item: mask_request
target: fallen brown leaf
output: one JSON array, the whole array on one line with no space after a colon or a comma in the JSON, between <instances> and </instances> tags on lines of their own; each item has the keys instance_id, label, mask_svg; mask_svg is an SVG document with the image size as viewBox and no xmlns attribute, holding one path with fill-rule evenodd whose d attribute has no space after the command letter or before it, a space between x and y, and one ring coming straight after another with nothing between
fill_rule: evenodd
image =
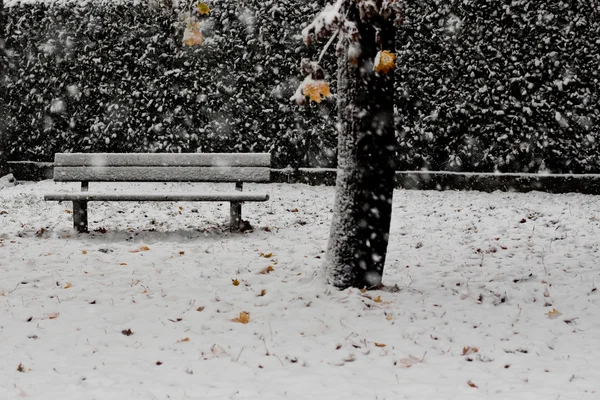
<instances>
[{"instance_id":1,"label":"fallen brown leaf","mask_svg":"<svg viewBox=\"0 0 600 400\"><path fill-rule=\"evenodd\" d=\"M149 251L150 249L149 247L144 245L145 246L141 246L137 249L133 250L129 250L129 252L133 253L137 253L143 251Z\"/></svg>"},{"instance_id":2,"label":"fallen brown leaf","mask_svg":"<svg viewBox=\"0 0 600 400\"><path fill-rule=\"evenodd\" d=\"M554 308L552 310L546 313L546 315L549 317L547 318L553 319L557 318L562 314L559 311Z\"/></svg>"},{"instance_id":3,"label":"fallen brown leaf","mask_svg":"<svg viewBox=\"0 0 600 400\"><path fill-rule=\"evenodd\" d=\"M269 273L274 271L274 270L273 266L269 266L264 268L259 271L259 274L269 274Z\"/></svg>"},{"instance_id":4,"label":"fallen brown leaf","mask_svg":"<svg viewBox=\"0 0 600 400\"><path fill-rule=\"evenodd\" d=\"M240 312L239 317L234 318L233 317L232 322L242 323L243 324L247 324L250 320L250 313L243 311L244 312Z\"/></svg>"}]
</instances>

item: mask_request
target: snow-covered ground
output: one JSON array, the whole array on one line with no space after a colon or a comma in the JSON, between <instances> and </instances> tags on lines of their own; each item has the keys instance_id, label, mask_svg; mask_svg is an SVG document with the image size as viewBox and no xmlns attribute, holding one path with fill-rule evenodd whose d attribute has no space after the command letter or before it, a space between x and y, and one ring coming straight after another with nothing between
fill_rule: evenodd
<instances>
[{"instance_id":1,"label":"snow-covered ground","mask_svg":"<svg viewBox=\"0 0 600 400\"><path fill-rule=\"evenodd\" d=\"M600 399L600 268L598 264L600 209L598 197L574 194L396 191L391 239L384 284L401 288L399 292L346 290L339 292L324 284L319 272L327 242L334 188L286 184L246 185L249 191L269 192L269 202L245 204L243 214L256 228L251 233L227 233L228 203L90 203L90 234L78 235L72 230L71 203L43 202L43 192L76 189L76 185L44 181L0 189L0 400L8 399L375 399ZM224 185L146 184L147 188L182 191L213 190ZM93 184L91 188L135 189L137 185ZM231 321L244 312L250 313L248 324Z\"/></svg>"}]
</instances>

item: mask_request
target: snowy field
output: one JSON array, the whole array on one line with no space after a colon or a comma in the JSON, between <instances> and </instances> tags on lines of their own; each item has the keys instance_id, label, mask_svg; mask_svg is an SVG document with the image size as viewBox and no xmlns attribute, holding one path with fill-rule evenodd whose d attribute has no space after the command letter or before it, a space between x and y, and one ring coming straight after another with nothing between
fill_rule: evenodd
<instances>
[{"instance_id":1,"label":"snowy field","mask_svg":"<svg viewBox=\"0 0 600 400\"><path fill-rule=\"evenodd\" d=\"M90 234L78 235L72 229L71 203L43 202L45 192L75 189L76 185L46 181L0 188L0 399L261 399L462 399L600 399L600 268L597 260L600 238L600 206L598 197L574 194L395 191L391 240L384 282L389 287L398 286L400 291L336 291L324 284L319 272L326 247L334 188L283 184L245 185L250 191L269 192L270 202L245 204L243 216L256 228L253 232L227 233L229 204L205 203L90 203ZM179 191L211 190L224 185L148 184L144 188ZM124 185L92 184L92 188L123 189Z\"/></svg>"}]
</instances>

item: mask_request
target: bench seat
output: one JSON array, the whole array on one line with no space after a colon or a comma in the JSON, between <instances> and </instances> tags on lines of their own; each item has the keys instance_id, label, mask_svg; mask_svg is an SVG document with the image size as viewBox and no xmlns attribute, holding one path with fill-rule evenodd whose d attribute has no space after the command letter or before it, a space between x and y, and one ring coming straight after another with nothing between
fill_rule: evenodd
<instances>
[{"instance_id":1,"label":"bench seat","mask_svg":"<svg viewBox=\"0 0 600 400\"><path fill-rule=\"evenodd\" d=\"M199 201L222 202L262 201L270 200L268 194L238 192L224 193L161 193L119 192L57 192L44 194L44 199L48 201L153 201L157 202L162 201L170 202L181 201Z\"/></svg>"}]
</instances>

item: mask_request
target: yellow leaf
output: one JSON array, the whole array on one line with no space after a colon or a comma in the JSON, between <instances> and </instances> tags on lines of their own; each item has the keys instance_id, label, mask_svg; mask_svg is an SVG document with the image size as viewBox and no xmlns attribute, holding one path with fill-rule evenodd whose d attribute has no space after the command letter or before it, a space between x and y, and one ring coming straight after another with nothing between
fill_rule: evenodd
<instances>
[{"instance_id":1,"label":"yellow leaf","mask_svg":"<svg viewBox=\"0 0 600 400\"><path fill-rule=\"evenodd\" d=\"M145 246L140 246L139 250L144 251L149 251L150 249L149 247L144 245Z\"/></svg>"},{"instance_id":2,"label":"yellow leaf","mask_svg":"<svg viewBox=\"0 0 600 400\"><path fill-rule=\"evenodd\" d=\"M378 296L372 300L377 303L378 303L382 302L381 297L382 296Z\"/></svg>"},{"instance_id":3,"label":"yellow leaf","mask_svg":"<svg viewBox=\"0 0 600 400\"><path fill-rule=\"evenodd\" d=\"M260 256L266 258L271 258L273 255L273 253L262 253L261 251Z\"/></svg>"},{"instance_id":4,"label":"yellow leaf","mask_svg":"<svg viewBox=\"0 0 600 400\"><path fill-rule=\"evenodd\" d=\"M57 312L49 314L48 313L48 318L51 319L56 319L59 315L59 313Z\"/></svg>"},{"instance_id":5,"label":"yellow leaf","mask_svg":"<svg viewBox=\"0 0 600 400\"><path fill-rule=\"evenodd\" d=\"M64 289L67 289L72 287L72 284L69 282L68 281L64 287Z\"/></svg>"},{"instance_id":6,"label":"yellow leaf","mask_svg":"<svg viewBox=\"0 0 600 400\"><path fill-rule=\"evenodd\" d=\"M124 266L128 265L126 264L128 263L123 262L119 265Z\"/></svg>"},{"instance_id":7,"label":"yellow leaf","mask_svg":"<svg viewBox=\"0 0 600 400\"><path fill-rule=\"evenodd\" d=\"M559 317L562 314L559 311L554 308L552 310L546 313L546 314L550 319L554 319Z\"/></svg>"},{"instance_id":8,"label":"yellow leaf","mask_svg":"<svg viewBox=\"0 0 600 400\"><path fill-rule=\"evenodd\" d=\"M72 211L68 209L66 209L65 212L66 213L70 214L71 212L72 214Z\"/></svg>"},{"instance_id":9,"label":"yellow leaf","mask_svg":"<svg viewBox=\"0 0 600 400\"><path fill-rule=\"evenodd\" d=\"M243 324L247 324L250 320L250 313L246 312L240 312L239 317L232 319L232 322L242 323Z\"/></svg>"},{"instance_id":10,"label":"yellow leaf","mask_svg":"<svg viewBox=\"0 0 600 400\"><path fill-rule=\"evenodd\" d=\"M190 338L189 337L185 337L185 338L177 340L178 343L187 342L191 341L190 340Z\"/></svg>"},{"instance_id":11,"label":"yellow leaf","mask_svg":"<svg viewBox=\"0 0 600 400\"><path fill-rule=\"evenodd\" d=\"M233 281L232 279L232 284L235 286L239 286L240 284L239 280L238 279L234 279Z\"/></svg>"},{"instance_id":12,"label":"yellow leaf","mask_svg":"<svg viewBox=\"0 0 600 400\"><path fill-rule=\"evenodd\" d=\"M183 39L183 43L188 46L192 47L195 45L202 45L204 41L204 38L202 34L199 29L199 24L188 24L184 32Z\"/></svg>"},{"instance_id":13,"label":"yellow leaf","mask_svg":"<svg viewBox=\"0 0 600 400\"><path fill-rule=\"evenodd\" d=\"M390 321L394 319L395 318L391 315L386 315L386 320Z\"/></svg>"},{"instance_id":14,"label":"yellow leaf","mask_svg":"<svg viewBox=\"0 0 600 400\"><path fill-rule=\"evenodd\" d=\"M386 347L386 344L382 343L374 342L374 345L377 347Z\"/></svg>"},{"instance_id":15,"label":"yellow leaf","mask_svg":"<svg viewBox=\"0 0 600 400\"><path fill-rule=\"evenodd\" d=\"M379 73L384 72L382 73L387 74L389 70L394 68L395 66L396 55L387 50L379 51L376 55L373 68L375 72Z\"/></svg>"},{"instance_id":16,"label":"yellow leaf","mask_svg":"<svg viewBox=\"0 0 600 400\"><path fill-rule=\"evenodd\" d=\"M267 292L266 289L262 289L260 295L261 297L266 295Z\"/></svg>"},{"instance_id":17,"label":"yellow leaf","mask_svg":"<svg viewBox=\"0 0 600 400\"><path fill-rule=\"evenodd\" d=\"M86 250L82 250L82 254L85 254L83 255L87 254L87 251Z\"/></svg>"},{"instance_id":18,"label":"yellow leaf","mask_svg":"<svg viewBox=\"0 0 600 400\"><path fill-rule=\"evenodd\" d=\"M367 289L366 287L361 289L360 290L361 293L366 293Z\"/></svg>"},{"instance_id":19,"label":"yellow leaf","mask_svg":"<svg viewBox=\"0 0 600 400\"><path fill-rule=\"evenodd\" d=\"M311 81L305 84L304 88L303 88L302 92L304 96L308 96L310 100L319 103L322 101L322 97L327 97L331 96L330 89L328 85L325 81L319 81Z\"/></svg>"},{"instance_id":20,"label":"yellow leaf","mask_svg":"<svg viewBox=\"0 0 600 400\"><path fill-rule=\"evenodd\" d=\"M209 15L210 11L210 9L208 5L206 3L202 2L200 4L199 2L197 6L198 12L202 15Z\"/></svg>"},{"instance_id":21,"label":"yellow leaf","mask_svg":"<svg viewBox=\"0 0 600 400\"><path fill-rule=\"evenodd\" d=\"M264 268L259 271L259 274L269 274L269 273L274 271L274 270L273 266L269 266Z\"/></svg>"}]
</instances>

